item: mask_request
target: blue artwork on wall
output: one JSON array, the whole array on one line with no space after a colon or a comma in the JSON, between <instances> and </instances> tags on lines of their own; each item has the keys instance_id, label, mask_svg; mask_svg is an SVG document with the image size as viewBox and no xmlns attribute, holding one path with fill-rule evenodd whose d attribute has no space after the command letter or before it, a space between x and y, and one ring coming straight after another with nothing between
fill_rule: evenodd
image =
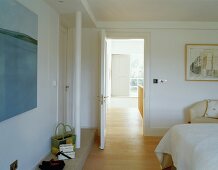
<instances>
[{"instance_id":1,"label":"blue artwork on wall","mask_svg":"<svg viewBox=\"0 0 218 170\"><path fill-rule=\"evenodd\" d=\"M37 107L37 26L37 16L32 12L14 0L0 0L0 121L2 121L27 111Z\"/></svg>"}]
</instances>

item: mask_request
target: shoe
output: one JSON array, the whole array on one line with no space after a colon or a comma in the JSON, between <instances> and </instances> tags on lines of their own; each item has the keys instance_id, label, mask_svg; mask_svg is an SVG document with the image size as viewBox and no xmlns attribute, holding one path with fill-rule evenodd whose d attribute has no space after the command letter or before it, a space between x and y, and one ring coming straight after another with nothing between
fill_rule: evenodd
<instances>
[{"instance_id":1,"label":"shoe","mask_svg":"<svg viewBox=\"0 0 218 170\"><path fill-rule=\"evenodd\" d=\"M39 167L41 170L63 170L63 169L65 165L64 161L62 160L57 160L57 161L52 159L49 161L43 161L41 166L40 164Z\"/></svg>"}]
</instances>

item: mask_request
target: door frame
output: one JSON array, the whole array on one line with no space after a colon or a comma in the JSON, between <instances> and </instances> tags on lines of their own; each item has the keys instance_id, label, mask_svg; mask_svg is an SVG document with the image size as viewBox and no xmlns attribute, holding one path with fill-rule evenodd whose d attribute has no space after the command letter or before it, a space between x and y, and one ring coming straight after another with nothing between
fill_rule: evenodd
<instances>
[{"instance_id":1,"label":"door frame","mask_svg":"<svg viewBox=\"0 0 218 170\"><path fill-rule=\"evenodd\" d=\"M143 96L144 98L143 107L144 105L143 110L144 115L143 118L143 132L144 136L148 136L152 134L152 131L150 127L150 34L149 32L145 32L141 30L118 30L114 29L116 30L106 30L107 39L144 39L144 87Z\"/></svg>"}]
</instances>

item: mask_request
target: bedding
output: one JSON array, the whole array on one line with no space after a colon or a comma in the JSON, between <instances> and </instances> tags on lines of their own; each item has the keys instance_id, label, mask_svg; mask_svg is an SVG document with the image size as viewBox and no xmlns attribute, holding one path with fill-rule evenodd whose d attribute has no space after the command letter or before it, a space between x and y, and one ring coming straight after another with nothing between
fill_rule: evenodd
<instances>
[{"instance_id":1,"label":"bedding","mask_svg":"<svg viewBox=\"0 0 218 170\"><path fill-rule=\"evenodd\" d=\"M173 163L177 170L218 170L218 124L214 123L205 123L203 124L186 124L178 125L171 127L161 140L155 150L158 159L161 164L164 158L164 154L170 154L172 157Z\"/></svg>"},{"instance_id":2,"label":"bedding","mask_svg":"<svg viewBox=\"0 0 218 170\"><path fill-rule=\"evenodd\" d=\"M217 120L218 116L218 100L208 100L207 103L207 108L205 113L205 117L214 118L216 118Z\"/></svg>"}]
</instances>

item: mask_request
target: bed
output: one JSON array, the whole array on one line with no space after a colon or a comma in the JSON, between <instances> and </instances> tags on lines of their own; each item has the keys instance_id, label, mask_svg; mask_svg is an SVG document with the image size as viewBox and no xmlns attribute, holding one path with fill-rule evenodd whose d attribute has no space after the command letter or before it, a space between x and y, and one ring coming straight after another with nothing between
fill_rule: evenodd
<instances>
[{"instance_id":1,"label":"bed","mask_svg":"<svg viewBox=\"0 0 218 170\"><path fill-rule=\"evenodd\" d=\"M170 163L174 165L177 170L218 170L218 124L214 123L206 123L202 124L186 124L178 125L171 127L161 140L155 150L157 157L161 164L163 169L169 166Z\"/></svg>"}]
</instances>

